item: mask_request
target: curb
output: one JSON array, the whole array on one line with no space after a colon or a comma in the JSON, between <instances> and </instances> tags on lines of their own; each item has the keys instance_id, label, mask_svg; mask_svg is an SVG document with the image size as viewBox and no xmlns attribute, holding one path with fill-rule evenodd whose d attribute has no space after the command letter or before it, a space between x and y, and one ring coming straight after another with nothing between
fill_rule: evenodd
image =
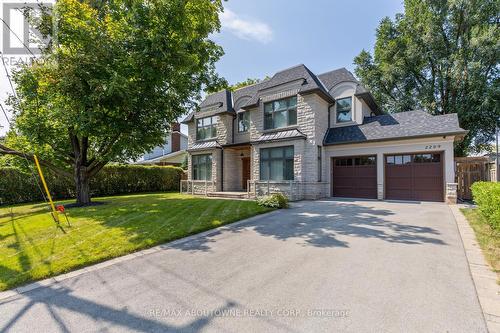
<instances>
[{"instance_id":1,"label":"curb","mask_svg":"<svg viewBox=\"0 0 500 333\"><path fill-rule=\"evenodd\" d=\"M182 238L158 245L122 256L111 259L105 261L72 271L48 278L12 289L0 292L0 302L5 301L6 300L40 288L53 286L68 279L76 277L83 274L99 270L116 264L121 263L150 254L171 249L173 246L190 242L197 239L214 235L224 231L230 230L236 227L248 224L258 219L275 215L279 212L279 209L273 211L253 216L249 218L231 223L215 228Z\"/></svg>"},{"instance_id":2,"label":"curb","mask_svg":"<svg viewBox=\"0 0 500 333\"><path fill-rule=\"evenodd\" d=\"M497 275L492 270L485 260L481 249L477 241L474 231L459 208L471 208L466 205L450 205L449 207L453 214L461 237L464 250L469 266L469 271L475 286L476 292L486 323L489 333L500 332L500 286L496 283L497 279Z\"/></svg>"}]
</instances>

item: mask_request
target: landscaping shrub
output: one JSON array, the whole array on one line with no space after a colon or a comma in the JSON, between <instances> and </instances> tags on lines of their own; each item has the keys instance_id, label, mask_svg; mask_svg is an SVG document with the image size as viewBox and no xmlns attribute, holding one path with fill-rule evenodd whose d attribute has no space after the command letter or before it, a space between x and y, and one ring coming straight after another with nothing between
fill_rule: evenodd
<instances>
[{"instance_id":1,"label":"landscaping shrub","mask_svg":"<svg viewBox=\"0 0 500 333\"><path fill-rule=\"evenodd\" d=\"M183 170L177 167L167 166L112 165L103 168L90 182L91 196L105 196L134 193L175 191L179 190L179 184ZM0 204L11 204L40 201L44 199L36 181L41 185L38 174L25 173L16 168L6 167L0 169ZM67 199L75 197L75 188L73 179L58 176L49 170L44 169L44 175L53 199Z\"/></svg>"},{"instance_id":2,"label":"landscaping shrub","mask_svg":"<svg viewBox=\"0 0 500 333\"><path fill-rule=\"evenodd\" d=\"M500 231L500 183L496 182L475 182L471 187L474 201L478 206L479 211L493 230Z\"/></svg>"},{"instance_id":3,"label":"landscaping shrub","mask_svg":"<svg viewBox=\"0 0 500 333\"><path fill-rule=\"evenodd\" d=\"M281 193L276 193L269 195L258 198L257 203L261 206L273 208L288 208L288 198L284 195Z\"/></svg>"}]
</instances>

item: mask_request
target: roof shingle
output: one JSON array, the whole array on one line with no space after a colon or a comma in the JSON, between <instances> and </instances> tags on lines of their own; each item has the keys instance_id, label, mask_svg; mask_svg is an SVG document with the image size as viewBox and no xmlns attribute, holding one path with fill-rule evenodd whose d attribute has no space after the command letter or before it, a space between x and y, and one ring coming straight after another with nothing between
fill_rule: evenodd
<instances>
[{"instance_id":1,"label":"roof shingle","mask_svg":"<svg viewBox=\"0 0 500 333\"><path fill-rule=\"evenodd\" d=\"M433 116L422 110L411 111L392 114L387 114L370 117L365 117L363 124L349 126L330 128L327 132L324 139L324 145L330 145L356 143L372 141L378 141L431 136L458 134L467 134L466 130L460 128L457 115L451 114Z\"/></svg>"}]
</instances>

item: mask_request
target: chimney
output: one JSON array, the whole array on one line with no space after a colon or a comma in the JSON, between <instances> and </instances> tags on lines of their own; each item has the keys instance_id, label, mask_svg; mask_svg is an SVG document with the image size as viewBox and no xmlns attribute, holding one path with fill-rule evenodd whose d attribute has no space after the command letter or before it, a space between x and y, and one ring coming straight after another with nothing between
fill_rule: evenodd
<instances>
[{"instance_id":1,"label":"chimney","mask_svg":"<svg viewBox=\"0 0 500 333\"><path fill-rule=\"evenodd\" d=\"M172 123L171 126L171 152L175 152L180 150L181 140L180 128L180 124L178 123Z\"/></svg>"}]
</instances>

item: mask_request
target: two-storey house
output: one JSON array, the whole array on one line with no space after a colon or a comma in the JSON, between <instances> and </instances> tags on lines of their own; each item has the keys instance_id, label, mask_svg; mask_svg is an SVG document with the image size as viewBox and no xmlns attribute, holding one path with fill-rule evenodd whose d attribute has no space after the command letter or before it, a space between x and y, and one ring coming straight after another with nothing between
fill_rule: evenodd
<instances>
[{"instance_id":1,"label":"two-storey house","mask_svg":"<svg viewBox=\"0 0 500 333\"><path fill-rule=\"evenodd\" d=\"M242 192L257 196L278 191L286 194L292 199L313 199L332 196L369 198L444 201L448 197L452 202L456 194L454 179L453 142L465 135L466 131L460 128L456 114L433 116L423 111L412 111L395 114L383 114L372 96L345 67L315 76L305 65L299 65L277 73L269 79L234 91L224 90L207 96L196 111L189 114L183 122L188 125L188 172L187 189L191 193Z\"/></svg>"}]
</instances>

